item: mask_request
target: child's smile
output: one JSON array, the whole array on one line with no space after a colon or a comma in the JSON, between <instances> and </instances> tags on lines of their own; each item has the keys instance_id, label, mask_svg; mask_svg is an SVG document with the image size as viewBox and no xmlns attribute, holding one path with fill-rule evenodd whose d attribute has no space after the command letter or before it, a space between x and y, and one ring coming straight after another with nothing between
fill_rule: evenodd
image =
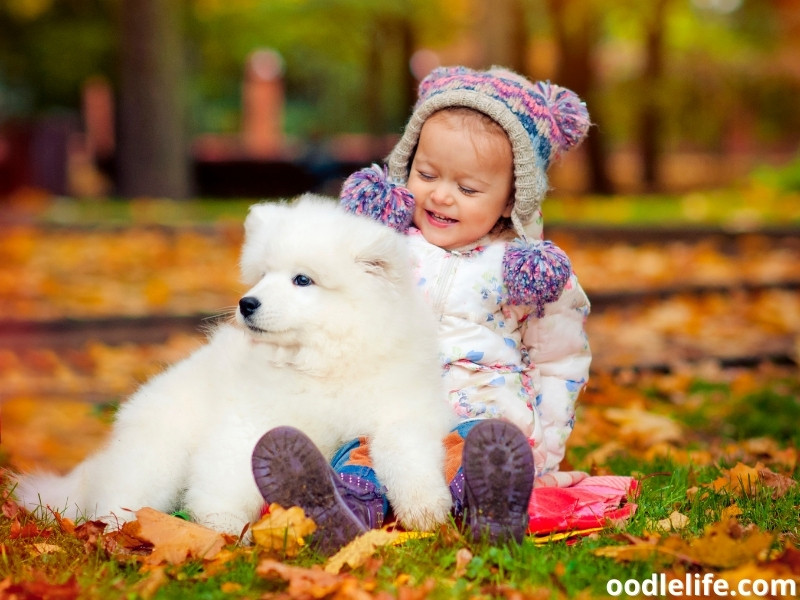
<instances>
[{"instance_id":1,"label":"child's smile","mask_svg":"<svg viewBox=\"0 0 800 600\"><path fill-rule=\"evenodd\" d=\"M438 213L430 211L425 211L428 218L432 225L437 226L442 226L442 227L459 222L455 219L452 219Z\"/></svg>"}]
</instances>

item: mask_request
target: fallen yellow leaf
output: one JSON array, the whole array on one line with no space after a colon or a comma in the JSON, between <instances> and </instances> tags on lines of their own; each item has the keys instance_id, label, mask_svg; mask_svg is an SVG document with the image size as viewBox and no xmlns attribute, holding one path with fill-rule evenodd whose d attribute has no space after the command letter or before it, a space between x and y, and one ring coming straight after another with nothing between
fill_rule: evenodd
<instances>
[{"instance_id":1,"label":"fallen yellow leaf","mask_svg":"<svg viewBox=\"0 0 800 600\"><path fill-rule=\"evenodd\" d=\"M740 462L729 470L724 470L722 475L712 482L712 486L715 491L720 491L725 490L731 493L749 496L755 493L756 486L759 480L759 468L763 467L759 462L756 467L750 467Z\"/></svg>"},{"instance_id":2,"label":"fallen yellow leaf","mask_svg":"<svg viewBox=\"0 0 800 600\"><path fill-rule=\"evenodd\" d=\"M755 529L744 530L736 519L731 518L706 526L703 536L689 540L687 544L686 552L699 563L705 566L725 569L737 567L746 563L760 559L769 548L774 540L773 534Z\"/></svg>"},{"instance_id":3,"label":"fallen yellow leaf","mask_svg":"<svg viewBox=\"0 0 800 600\"><path fill-rule=\"evenodd\" d=\"M393 543L398 536L397 532L380 529L372 529L357 537L328 559L324 566L324 570L329 573L336 574L340 572L345 565L355 568L363 564L374 552L376 548Z\"/></svg>"},{"instance_id":4,"label":"fallen yellow leaf","mask_svg":"<svg viewBox=\"0 0 800 600\"><path fill-rule=\"evenodd\" d=\"M689 524L689 518L678 511L673 511L668 517L657 522L657 528L658 530L667 532L676 531L683 529Z\"/></svg>"},{"instance_id":5,"label":"fallen yellow leaf","mask_svg":"<svg viewBox=\"0 0 800 600\"><path fill-rule=\"evenodd\" d=\"M45 543L34 543L33 546L34 549L37 554L46 554L55 552L59 552L63 551L61 546Z\"/></svg>"},{"instance_id":6,"label":"fallen yellow leaf","mask_svg":"<svg viewBox=\"0 0 800 600\"><path fill-rule=\"evenodd\" d=\"M632 445L639 448L648 448L662 442L679 442L684 439L683 430L677 422L669 417L650 412L639 407L625 409L621 408L608 408L603 413L606 418L619 426L618 437L623 443Z\"/></svg>"},{"instance_id":7,"label":"fallen yellow leaf","mask_svg":"<svg viewBox=\"0 0 800 600\"><path fill-rule=\"evenodd\" d=\"M307 517L301 508L296 506L286 509L274 503L269 506L269 513L252 526L251 530L254 541L258 546L271 550L281 550L289 557L296 556L305 543L304 538L316 531L316 525L313 520Z\"/></svg>"}]
</instances>

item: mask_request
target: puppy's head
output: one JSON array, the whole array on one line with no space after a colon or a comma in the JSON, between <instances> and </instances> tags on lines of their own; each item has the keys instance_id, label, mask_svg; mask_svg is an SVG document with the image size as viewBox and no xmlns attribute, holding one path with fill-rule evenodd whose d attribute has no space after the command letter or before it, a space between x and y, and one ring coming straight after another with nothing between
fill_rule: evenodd
<instances>
[{"instance_id":1,"label":"puppy's head","mask_svg":"<svg viewBox=\"0 0 800 600\"><path fill-rule=\"evenodd\" d=\"M399 234L366 218L347 214L333 200L307 195L292 204L265 203L252 206L245 222L245 239L241 260L241 273L244 282L251 287L240 300L236 319L256 340L294 350L336 359L348 352L359 351L367 339L381 337L383 322L396 319L394 312L413 287L405 242Z\"/></svg>"}]
</instances>

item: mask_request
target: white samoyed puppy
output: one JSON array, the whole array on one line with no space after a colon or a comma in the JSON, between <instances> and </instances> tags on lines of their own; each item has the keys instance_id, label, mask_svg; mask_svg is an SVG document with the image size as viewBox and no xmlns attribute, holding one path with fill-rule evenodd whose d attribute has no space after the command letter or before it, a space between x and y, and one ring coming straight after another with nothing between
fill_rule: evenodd
<instances>
[{"instance_id":1,"label":"white samoyed puppy","mask_svg":"<svg viewBox=\"0 0 800 600\"><path fill-rule=\"evenodd\" d=\"M405 241L399 234L366 218L347 214L330 199L306 195L293 204L256 204L247 215L240 267L243 280L249 286L234 321L220 325L200 349L149 381L121 405L106 445L64 476L45 474L19 475L15 495L28 509L44 504L73 517L99 518L110 522L131 520L135 510L147 506L166 512L182 506L196 522L235 535L258 517L263 501L251 471L251 455L258 438L274 427L288 425L304 431L329 460L340 445L359 436L369 436L373 465L399 521L408 528L429 529L447 519L452 499L444 478L442 441L453 423L441 384L433 318L413 283Z\"/></svg>"}]
</instances>

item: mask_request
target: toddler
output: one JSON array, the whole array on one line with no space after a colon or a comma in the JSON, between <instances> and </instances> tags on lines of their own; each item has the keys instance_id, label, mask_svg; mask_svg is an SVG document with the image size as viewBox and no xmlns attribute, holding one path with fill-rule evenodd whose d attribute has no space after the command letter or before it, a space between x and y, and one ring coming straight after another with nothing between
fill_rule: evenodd
<instances>
[{"instance_id":1,"label":"toddler","mask_svg":"<svg viewBox=\"0 0 800 600\"><path fill-rule=\"evenodd\" d=\"M445 466L457 518L463 518L472 535L493 541L522 540L528 528L528 504L535 476L558 470L574 421L575 401L587 380L591 355L583 327L590 305L562 250L542 239L541 203L548 188L546 169L560 154L582 142L590 124L585 106L573 92L545 82L534 83L504 68L476 71L463 67L437 68L420 83L418 100L401 139L388 157L388 169L374 166L351 175L342 189L341 203L348 211L368 215L408 235L419 286L439 320L440 352L448 400L461 422L444 442L448 454ZM337 452L330 465L313 445L296 430L283 428L266 433L252 455L256 481L267 502L302 506L318 525L317 541L324 551L332 551L359 533L382 524L389 508L370 464L367 439L355 440ZM304 492L287 482L312 479L325 481L325 492ZM293 443L293 460L276 461L276 448L286 447L287 440Z\"/></svg>"}]
</instances>

